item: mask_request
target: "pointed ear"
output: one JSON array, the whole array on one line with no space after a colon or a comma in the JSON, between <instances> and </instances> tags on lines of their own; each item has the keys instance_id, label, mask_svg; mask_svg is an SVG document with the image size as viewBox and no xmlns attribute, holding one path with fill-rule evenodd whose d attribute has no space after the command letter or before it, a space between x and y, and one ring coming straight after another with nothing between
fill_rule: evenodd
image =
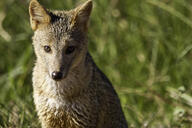
<instances>
[{"instance_id":1,"label":"pointed ear","mask_svg":"<svg viewBox=\"0 0 192 128\"><path fill-rule=\"evenodd\" d=\"M85 31L87 30L87 26L91 12L92 8L92 0L89 0L87 1L81 5L80 5L74 9L74 17L72 19L71 25L74 26L74 25L78 25L78 27L83 27L81 28Z\"/></svg>"},{"instance_id":2,"label":"pointed ear","mask_svg":"<svg viewBox=\"0 0 192 128\"><path fill-rule=\"evenodd\" d=\"M34 31L39 27L42 25L46 25L46 24L50 23L51 19L51 18L48 13L46 9L44 8L40 4L37 0L31 0L30 3L29 8L30 20L31 26Z\"/></svg>"}]
</instances>

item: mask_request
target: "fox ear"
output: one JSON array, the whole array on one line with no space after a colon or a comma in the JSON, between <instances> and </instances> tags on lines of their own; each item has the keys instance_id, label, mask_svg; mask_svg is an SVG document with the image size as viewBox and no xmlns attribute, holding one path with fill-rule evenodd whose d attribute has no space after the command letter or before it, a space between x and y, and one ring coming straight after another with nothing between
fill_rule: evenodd
<instances>
[{"instance_id":1,"label":"fox ear","mask_svg":"<svg viewBox=\"0 0 192 128\"><path fill-rule=\"evenodd\" d=\"M29 7L30 21L32 29L35 31L39 26L48 24L50 22L51 18L46 9L42 6L40 4L37 0L31 0L30 3Z\"/></svg>"},{"instance_id":2,"label":"fox ear","mask_svg":"<svg viewBox=\"0 0 192 128\"><path fill-rule=\"evenodd\" d=\"M87 26L91 12L92 8L92 0L89 0L87 1L81 5L80 5L74 9L74 17L72 19L71 25L74 26L75 24L79 26L77 27L83 27L81 28L85 31L87 30Z\"/></svg>"}]
</instances>

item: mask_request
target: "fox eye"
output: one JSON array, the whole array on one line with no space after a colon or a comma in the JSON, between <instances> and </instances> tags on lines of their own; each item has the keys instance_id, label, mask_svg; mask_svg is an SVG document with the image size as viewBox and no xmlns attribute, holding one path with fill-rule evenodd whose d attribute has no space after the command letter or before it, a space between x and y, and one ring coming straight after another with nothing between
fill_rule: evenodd
<instances>
[{"instance_id":1,"label":"fox eye","mask_svg":"<svg viewBox=\"0 0 192 128\"><path fill-rule=\"evenodd\" d=\"M46 46L48 45L44 46L45 53L46 51L47 53L51 51L51 50L50 46Z\"/></svg>"},{"instance_id":2,"label":"fox eye","mask_svg":"<svg viewBox=\"0 0 192 128\"><path fill-rule=\"evenodd\" d=\"M67 48L65 52L66 54L70 54L74 52L76 48L75 46L71 46L67 47Z\"/></svg>"}]
</instances>

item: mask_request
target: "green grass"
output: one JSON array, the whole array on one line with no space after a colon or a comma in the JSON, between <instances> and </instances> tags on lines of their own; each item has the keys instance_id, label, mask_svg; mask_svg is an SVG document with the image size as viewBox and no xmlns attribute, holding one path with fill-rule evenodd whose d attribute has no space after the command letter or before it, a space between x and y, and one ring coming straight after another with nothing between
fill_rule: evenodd
<instances>
[{"instance_id":1,"label":"green grass","mask_svg":"<svg viewBox=\"0 0 192 128\"><path fill-rule=\"evenodd\" d=\"M132 128L192 128L192 49L192 0L94 0L94 7L90 22L89 37L89 49L96 63L109 78L118 92L127 120ZM1 0L0 3L0 128L16 127L19 128L38 128L40 125L38 121L33 102L31 77L32 69L35 58L31 44L31 38L33 34L29 24L28 5L29 1L17 0ZM41 0L40 2L48 8L57 9L69 9L78 3L78 0Z\"/></svg>"}]
</instances>

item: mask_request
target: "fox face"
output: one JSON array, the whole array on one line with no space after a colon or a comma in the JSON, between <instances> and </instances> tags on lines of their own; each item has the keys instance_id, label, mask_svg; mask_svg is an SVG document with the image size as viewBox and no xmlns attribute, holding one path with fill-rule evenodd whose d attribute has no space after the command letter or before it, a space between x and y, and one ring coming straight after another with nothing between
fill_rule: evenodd
<instances>
[{"instance_id":1,"label":"fox face","mask_svg":"<svg viewBox=\"0 0 192 128\"><path fill-rule=\"evenodd\" d=\"M33 42L35 53L37 57L37 63L40 63L45 72L54 80L57 81L64 79L68 76L68 74L72 69L81 64L85 59L87 51L87 40L86 36L87 30L87 25L92 8L92 2L88 1L74 9L69 11L49 11L40 5L37 0L31 0L29 8L30 20L31 26L34 31Z\"/></svg>"}]
</instances>

